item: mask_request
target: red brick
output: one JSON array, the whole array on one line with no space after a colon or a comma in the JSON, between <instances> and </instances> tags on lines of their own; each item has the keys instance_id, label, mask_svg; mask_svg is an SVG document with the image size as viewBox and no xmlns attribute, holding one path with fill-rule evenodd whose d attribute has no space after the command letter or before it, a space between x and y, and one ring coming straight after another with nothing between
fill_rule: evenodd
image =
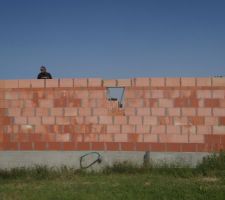
<instances>
[{"instance_id":1,"label":"red brick","mask_svg":"<svg viewBox=\"0 0 225 200\"><path fill-rule=\"evenodd\" d=\"M113 117L111 116L100 116L99 119L99 124L112 124L113 122Z\"/></svg>"},{"instance_id":2,"label":"red brick","mask_svg":"<svg viewBox=\"0 0 225 200\"><path fill-rule=\"evenodd\" d=\"M46 80L42 79L33 80L35 79L31 80L31 87L34 88L44 88L45 86L45 81Z\"/></svg>"},{"instance_id":3,"label":"red brick","mask_svg":"<svg viewBox=\"0 0 225 200\"><path fill-rule=\"evenodd\" d=\"M79 116L90 116L91 114L91 108L79 108L78 111Z\"/></svg>"},{"instance_id":4,"label":"red brick","mask_svg":"<svg viewBox=\"0 0 225 200\"><path fill-rule=\"evenodd\" d=\"M145 151L145 152L150 150L150 144L145 142L138 142L140 143L136 143L136 151Z\"/></svg>"},{"instance_id":5,"label":"red brick","mask_svg":"<svg viewBox=\"0 0 225 200\"><path fill-rule=\"evenodd\" d=\"M72 88L73 86L73 79L67 78L63 79L59 79L59 87L63 88L61 87L65 88L64 87Z\"/></svg>"},{"instance_id":6,"label":"red brick","mask_svg":"<svg viewBox=\"0 0 225 200\"><path fill-rule=\"evenodd\" d=\"M90 133L86 131L86 133L84 135L84 142L98 142L98 134L94 133Z\"/></svg>"},{"instance_id":7,"label":"red brick","mask_svg":"<svg viewBox=\"0 0 225 200\"><path fill-rule=\"evenodd\" d=\"M48 88L55 88L59 87L59 79L46 79L45 82L45 87Z\"/></svg>"},{"instance_id":8,"label":"red brick","mask_svg":"<svg viewBox=\"0 0 225 200\"><path fill-rule=\"evenodd\" d=\"M126 108L124 108L125 112L126 117L127 116L132 115L130 116L136 115L135 110L135 108L124 107Z\"/></svg>"},{"instance_id":9,"label":"red brick","mask_svg":"<svg viewBox=\"0 0 225 200\"><path fill-rule=\"evenodd\" d=\"M62 147L64 151L70 151L78 149L76 147L76 143L72 142L65 142L61 145L64 147Z\"/></svg>"},{"instance_id":10,"label":"red brick","mask_svg":"<svg viewBox=\"0 0 225 200\"><path fill-rule=\"evenodd\" d=\"M223 117L219 117L219 125L225 125L225 116Z\"/></svg>"},{"instance_id":11,"label":"red brick","mask_svg":"<svg viewBox=\"0 0 225 200\"><path fill-rule=\"evenodd\" d=\"M151 112L152 116L165 116L165 108L151 108Z\"/></svg>"},{"instance_id":12,"label":"red brick","mask_svg":"<svg viewBox=\"0 0 225 200\"><path fill-rule=\"evenodd\" d=\"M73 79L74 83L74 87L87 87L88 85L87 79L85 78L77 78Z\"/></svg>"},{"instance_id":13,"label":"red brick","mask_svg":"<svg viewBox=\"0 0 225 200\"><path fill-rule=\"evenodd\" d=\"M130 87L131 85L131 79L118 79L117 82L117 86L120 87Z\"/></svg>"},{"instance_id":14,"label":"red brick","mask_svg":"<svg viewBox=\"0 0 225 200\"><path fill-rule=\"evenodd\" d=\"M173 124L173 118L171 117L158 117L159 125L169 125Z\"/></svg>"},{"instance_id":15,"label":"red brick","mask_svg":"<svg viewBox=\"0 0 225 200\"><path fill-rule=\"evenodd\" d=\"M166 133L166 126L160 125L158 126L152 126L151 129L151 133L154 134L162 134Z\"/></svg>"},{"instance_id":16,"label":"red brick","mask_svg":"<svg viewBox=\"0 0 225 200\"><path fill-rule=\"evenodd\" d=\"M196 151L197 152L211 152L212 150L211 145L207 144L196 144L196 148L197 146Z\"/></svg>"},{"instance_id":17,"label":"red brick","mask_svg":"<svg viewBox=\"0 0 225 200\"><path fill-rule=\"evenodd\" d=\"M181 116L181 109L179 108L168 108L167 111L168 111L168 115L171 116Z\"/></svg>"},{"instance_id":18,"label":"red brick","mask_svg":"<svg viewBox=\"0 0 225 200\"><path fill-rule=\"evenodd\" d=\"M91 149L95 151L104 151L105 149L105 143L103 142L96 142L92 143L91 147L92 145Z\"/></svg>"},{"instance_id":19,"label":"red brick","mask_svg":"<svg viewBox=\"0 0 225 200\"><path fill-rule=\"evenodd\" d=\"M155 108L159 107L158 104L158 99L145 99L144 102L144 106L146 107Z\"/></svg>"},{"instance_id":20,"label":"red brick","mask_svg":"<svg viewBox=\"0 0 225 200\"><path fill-rule=\"evenodd\" d=\"M31 80L19 80L18 85L19 88L31 88Z\"/></svg>"},{"instance_id":21,"label":"red brick","mask_svg":"<svg viewBox=\"0 0 225 200\"><path fill-rule=\"evenodd\" d=\"M132 134L128 134L128 142L143 142L143 134L131 133Z\"/></svg>"},{"instance_id":22,"label":"red brick","mask_svg":"<svg viewBox=\"0 0 225 200\"><path fill-rule=\"evenodd\" d=\"M50 125L54 125L55 123L55 117L42 117L42 124Z\"/></svg>"},{"instance_id":23,"label":"red brick","mask_svg":"<svg viewBox=\"0 0 225 200\"><path fill-rule=\"evenodd\" d=\"M163 98L164 96L164 91L162 90L151 90L151 98L158 98L156 99L160 98Z\"/></svg>"},{"instance_id":24,"label":"red brick","mask_svg":"<svg viewBox=\"0 0 225 200\"><path fill-rule=\"evenodd\" d=\"M85 119L85 123L90 124L97 124L98 122L98 117L96 116L86 116Z\"/></svg>"},{"instance_id":25,"label":"red brick","mask_svg":"<svg viewBox=\"0 0 225 200\"><path fill-rule=\"evenodd\" d=\"M106 87L116 87L117 85L116 80L103 80L103 86Z\"/></svg>"},{"instance_id":26,"label":"red brick","mask_svg":"<svg viewBox=\"0 0 225 200\"><path fill-rule=\"evenodd\" d=\"M181 127L179 126L167 125L166 128L166 132L169 134L181 134Z\"/></svg>"},{"instance_id":27,"label":"red brick","mask_svg":"<svg viewBox=\"0 0 225 200\"><path fill-rule=\"evenodd\" d=\"M218 117L222 117L225 116L225 108L213 108L213 115Z\"/></svg>"},{"instance_id":28,"label":"red brick","mask_svg":"<svg viewBox=\"0 0 225 200\"><path fill-rule=\"evenodd\" d=\"M196 85L196 79L194 78L189 78L191 77L186 78L182 77L181 80L181 86L188 86L192 87Z\"/></svg>"},{"instance_id":29,"label":"red brick","mask_svg":"<svg viewBox=\"0 0 225 200\"><path fill-rule=\"evenodd\" d=\"M212 116L212 112L211 108L198 108L197 111L197 115L200 116Z\"/></svg>"},{"instance_id":30,"label":"red brick","mask_svg":"<svg viewBox=\"0 0 225 200\"><path fill-rule=\"evenodd\" d=\"M158 138L157 134L144 134L143 137L143 141L146 142L158 142Z\"/></svg>"},{"instance_id":31,"label":"red brick","mask_svg":"<svg viewBox=\"0 0 225 200\"><path fill-rule=\"evenodd\" d=\"M214 77L213 79L212 77L212 86L223 86L224 88L225 84L225 78L223 77L224 78L217 77L219 78Z\"/></svg>"},{"instance_id":32,"label":"red brick","mask_svg":"<svg viewBox=\"0 0 225 200\"><path fill-rule=\"evenodd\" d=\"M19 150L18 147L18 143L14 142L9 143L11 142L5 142L2 144L3 148L2 146L3 150Z\"/></svg>"},{"instance_id":33,"label":"red brick","mask_svg":"<svg viewBox=\"0 0 225 200\"><path fill-rule=\"evenodd\" d=\"M119 143L113 142L107 142L105 143L106 145L106 150L109 151L119 151L120 149L119 145L120 147Z\"/></svg>"},{"instance_id":34,"label":"red brick","mask_svg":"<svg viewBox=\"0 0 225 200\"><path fill-rule=\"evenodd\" d=\"M124 151L135 151L136 150L136 146L135 143L129 142L122 142L121 145L121 150Z\"/></svg>"},{"instance_id":35,"label":"red brick","mask_svg":"<svg viewBox=\"0 0 225 200\"><path fill-rule=\"evenodd\" d=\"M157 117L151 116L144 116L143 120L144 118L143 123L145 125L157 125L158 124Z\"/></svg>"},{"instance_id":36,"label":"red brick","mask_svg":"<svg viewBox=\"0 0 225 200\"><path fill-rule=\"evenodd\" d=\"M164 90L163 92L164 96L163 94L164 98L166 98L171 99L172 97L172 99L177 98L181 97L180 96L180 90L168 89Z\"/></svg>"},{"instance_id":37,"label":"red brick","mask_svg":"<svg viewBox=\"0 0 225 200\"><path fill-rule=\"evenodd\" d=\"M100 134L99 137L99 142L112 142L114 137L114 134L110 134L109 133L105 134Z\"/></svg>"},{"instance_id":38,"label":"red brick","mask_svg":"<svg viewBox=\"0 0 225 200\"><path fill-rule=\"evenodd\" d=\"M221 142L221 136L220 135L216 135L208 134L209 135L205 135L205 143L214 144L220 144Z\"/></svg>"},{"instance_id":39,"label":"red brick","mask_svg":"<svg viewBox=\"0 0 225 200\"><path fill-rule=\"evenodd\" d=\"M106 98L106 91L104 90L90 90L89 93L89 98L92 99L97 99Z\"/></svg>"},{"instance_id":40,"label":"red brick","mask_svg":"<svg viewBox=\"0 0 225 200\"><path fill-rule=\"evenodd\" d=\"M54 107L54 105L53 100L45 99L41 100L39 100L39 106L42 108L50 108Z\"/></svg>"},{"instance_id":41,"label":"red brick","mask_svg":"<svg viewBox=\"0 0 225 200\"><path fill-rule=\"evenodd\" d=\"M152 152L165 152L166 150L166 144L164 143L150 143L150 148Z\"/></svg>"},{"instance_id":42,"label":"red brick","mask_svg":"<svg viewBox=\"0 0 225 200\"><path fill-rule=\"evenodd\" d=\"M205 107L219 107L220 104L219 99L205 99L204 104L205 102L204 106L205 104Z\"/></svg>"},{"instance_id":43,"label":"red brick","mask_svg":"<svg viewBox=\"0 0 225 200\"><path fill-rule=\"evenodd\" d=\"M59 125L69 125L71 123L70 118L71 117L56 117L56 124Z\"/></svg>"},{"instance_id":44,"label":"red brick","mask_svg":"<svg viewBox=\"0 0 225 200\"><path fill-rule=\"evenodd\" d=\"M190 117L188 118L191 125L204 125L204 117L197 116L195 117Z\"/></svg>"},{"instance_id":45,"label":"red brick","mask_svg":"<svg viewBox=\"0 0 225 200\"><path fill-rule=\"evenodd\" d=\"M223 134L224 136L225 132L225 126L213 126L213 134Z\"/></svg>"},{"instance_id":46,"label":"red brick","mask_svg":"<svg viewBox=\"0 0 225 200\"><path fill-rule=\"evenodd\" d=\"M197 90L197 98L203 98L204 99L211 98L212 95L211 90Z\"/></svg>"},{"instance_id":47,"label":"red brick","mask_svg":"<svg viewBox=\"0 0 225 200\"><path fill-rule=\"evenodd\" d=\"M7 115L10 116L19 116L17 117L21 116L21 109L19 108L9 108L7 109L8 111Z\"/></svg>"},{"instance_id":48,"label":"red brick","mask_svg":"<svg viewBox=\"0 0 225 200\"><path fill-rule=\"evenodd\" d=\"M114 119L114 124L119 124L126 125L128 121L128 118L125 116L115 116Z\"/></svg>"},{"instance_id":49,"label":"red brick","mask_svg":"<svg viewBox=\"0 0 225 200\"><path fill-rule=\"evenodd\" d=\"M119 133L121 134L114 134L114 141L117 142L127 142L128 140L128 135L123 133Z\"/></svg>"},{"instance_id":50,"label":"red brick","mask_svg":"<svg viewBox=\"0 0 225 200\"><path fill-rule=\"evenodd\" d=\"M159 137L159 141L162 143L188 143L188 135L184 135L174 134L171 135L171 134L166 135L168 134L160 134Z\"/></svg>"},{"instance_id":51,"label":"red brick","mask_svg":"<svg viewBox=\"0 0 225 200\"><path fill-rule=\"evenodd\" d=\"M222 90L216 90L212 91L212 97L215 99L224 99L225 97L225 90L224 89Z\"/></svg>"},{"instance_id":52,"label":"red brick","mask_svg":"<svg viewBox=\"0 0 225 200\"><path fill-rule=\"evenodd\" d=\"M25 117L15 117L14 120L15 125L16 124L21 124L19 125L26 124L27 124L27 118Z\"/></svg>"},{"instance_id":53,"label":"red brick","mask_svg":"<svg viewBox=\"0 0 225 200\"><path fill-rule=\"evenodd\" d=\"M129 116L129 124L132 125L141 125L142 123L142 117L140 116Z\"/></svg>"},{"instance_id":54,"label":"red brick","mask_svg":"<svg viewBox=\"0 0 225 200\"><path fill-rule=\"evenodd\" d=\"M93 115L107 115L108 113L108 109L106 108L93 108Z\"/></svg>"},{"instance_id":55,"label":"red brick","mask_svg":"<svg viewBox=\"0 0 225 200\"><path fill-rule=\"evenodd\" d=\"M166 151L169 152L181 152L182 146L182 144L176 143L170 143L166 144Z\"/></svg>"},{"instance_id":56,"label":"red brick","mask_svg":"<svg viewBox=\"0 0 225 200\"><path fill-rule=\"evenodd\" d=\"M173 100L169 99L159 99L159 107L168 108L170 108L174 106L173 104Z\"/></svg>"},{"instance_id":57,"label":"red brick","mask_svg":"<svg viewBox=\"0 0 225 200\"><path fill-rule=\"evenodd\" d=\"M192 144L188 143L190 144L183 143L182 145L181 143L182 148L182 152L196 152L197 144L193 143Z\"/></svg>"},{"instance_id":58,"label":"red brick","mask_svg":"<svg viewBox=\"0 0 225 200\"><path fill-rule=\"evenodd\" d=\"M150 81L151 87L164 87L165 85L165 79L163 78L150 78Z\"/></svg>"},{"instance_id":59,"label":"red brick","mask_svg":"<svg viewBox=\"0 0 225 200\"><path fill-rule=\"evenodd\" d=\"M204 135L190 135L189 138L189 143L204 143Z\"/></svg>"},{"instance_id":60,"label":"red brick","mask_svg":"<svg viewBox=\"0 0 225 200\"><path fill-rule=\"evenodd\" d=\"M149 87L150 85L150 79L148 78L136 78L135 81L135 86L140 87Z\"/></svg>"},{"instance_id":61,"label":"red brick","mask_svg":"<svg viewBox=\"0 0 225 200\"><path fill-rule=\"evenodd\" d=\"M150 126L148 125L136 125L136 133L141 134L146 133L150 133Z\"/></svg>"},{"instance_id":62,"label":"red brick","mask_svg":"<svg viewBox=\"0 0 225 200\"><path fill-rule=\"evenodd\" d=\"M103 86L103 82L101 78L89 78L88 81L88 87L102 87Z\"/></svg>"},{"instance_id":63,"label":"red brick","mask_svg":"<svg viewBox=\"0 0 225 200\"><path fill-rule=\"evenodd\" d=\"M62 150L63 149L62 144L61 142L48 142L48 150Z\"/></svg>"},{"instance_id":64,"label":"red brick","mask_svg":"<svg viewBox=\"0 0 225 200\"><path fill-rule=\"evenodd\" d=\"M174 106L177 107L188 107L189 101L188 100L190 99L184 98L177 98L175 99L174 100Z\"/></svg>"},{"instance_id":65,"label":"red brick","mask_svg":"<svg viewBox=\"0 0 225 200\"><path fill-rule=\"evenodd\" d=\"M219 125L218 121L218 117L205 117L205 124L206 126L211 125Z\"/></svg>"},{"instance_id":66,"label":"red brick","mask_svg":"<svg viewBox=\"0 0 225 200\"><path fill-rule=\"evenodd\" d=\"M49 114L49 113L48 109L44 108L36 108L36 116L48 116Z\"/></svg>"},{"instance_id":67,"label":"red brick","mask_svg":"<svg viewBox=\"0 0 225 200\"><path fill-rule=\"evenodd\" d=\"M200 135L205 134L211 134L212 132L212 127L210 126L203 125L201 126L197 126L197 134L202 134Z\"/></svg>"},{"instance_id":68,"label":"red brick","mask_svg":"<svg viewBox=\"0 0 225 200\"><path fill-rule=\"evenodd\" d=\"M207 78L200 77L202 78L197 78L197 86L202 86L200 87L204 86L207 87L211 87L212 83L212 82L211 78L209 78L205 77Z\"/></svg>"},{"instance_id":69,"label":"red brick","mask_svg":"<svg viewBox=\"0 0 225 200\"><path fill-rule=\"evenodd\" d=\"M120 133L120 125L107 125L107 133Z\"/></svg>"},{"instance_id":70,"label":"red brick","mask_svg":"<svg viewBox=\"0 0 225 200\"><path fill-rule=\"evenodd\" d=\"M28 150L33 150L33 146L31 142L21 142L20 145L20 150L24 150L22 151L27 150L30 151Z\"/></svg>"},{"instance_id":71,"label":"red brick","mask_svg":"<svg viewBox=\"0 0 225 200\"><path fill-rule=\"evenodd\" d=\"M19 80L4 80L4 88L18 88L18 83L19 85L18 81Z\"/></svg>"},{"instance_id":72,"label":"red brick","mask_svg":"<svg viewBox=\"0 0 225 200\"><path fill-rule=\"evenodd\" d=\"M196 109L194 108L183 108L181 109L182 113L182 116L195 116L196 114Z\"/></svg>"},{"instance_id":73,"label":"red brick","mask_svg":"<svg viewBox=\"0 0 225 200\"><path fill-rule=\"evenodd\" d=\"M180 87L180 78L166 78L166 86L169 87Z\"/></svg>"},{"instance_id":74,"label":"red brick","mask_svg":"<svg viewBox=\"0 0 225 200\"><path fill-rule=\"evenodd\" d=\"M143 99L126 99L126 103L125 101L126 106L131 107L143 107Z\"/></svg>"},{"instance_id":75,"label":"red brick","mask_svg":"<svg viewBox=\"0 0 225 200\"><path fill-rule=\"evenodd\" d=\"M78 99L83 99L81 100L86 99L88 98L88 91L86 90L75 90L74 93L74 97Z\"/></svg>"},{"instance_id":76,"label":"red brick","mask_svg":"<svg viewBox=\"0 0 225 200\"><path fill-rule=\"evenodd\" d=\"M180 90L180 98L197 98L197 93L195 89L193 88L189 88L191 89L188 89L184 90L186 89Z\"/></svg>"}]
</instances>

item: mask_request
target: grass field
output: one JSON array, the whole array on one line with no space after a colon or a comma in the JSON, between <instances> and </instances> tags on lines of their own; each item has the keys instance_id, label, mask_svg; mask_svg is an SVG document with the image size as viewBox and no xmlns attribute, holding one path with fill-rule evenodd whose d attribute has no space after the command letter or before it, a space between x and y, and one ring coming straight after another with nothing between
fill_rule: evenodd
<instances>
[{"instance_id":1,"label":"grass field","mask_svg":"<svg viewBox=\"0 0 225 200\"><path fill-rule=\"evenodd\" d=\"M171 167L167 166L157 168L149 167L138 167L127 164L117 164L110 168L106 168L104 171L99 173L78 171L73 169L64 168L56 170L38 166L33 169L14 169L10 171L0 170L0 200L24 200L28 199L37 200L53 199L51 200L84 199L84 200L91 199L101 200L124 199L147 200L151 199L158 200L182 199L193 200L200 199L205 200L209 199L216 200L225 200L225 157L223 153L222 158L213 156L207 159L195 169Z\"/></svg>"}]
</instances>

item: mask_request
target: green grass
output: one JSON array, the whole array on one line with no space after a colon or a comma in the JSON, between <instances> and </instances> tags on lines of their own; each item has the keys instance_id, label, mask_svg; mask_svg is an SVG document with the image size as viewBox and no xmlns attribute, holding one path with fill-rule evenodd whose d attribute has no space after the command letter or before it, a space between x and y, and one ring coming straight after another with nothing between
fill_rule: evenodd
<instances>
[{"instance_id":1,"label":"green grass","mask_svg":"<svg viewBox=\"0 0 225 200\"><path fill-rule=\"evenodd\" d=\"M5 170L0 170L0 200L27 200L46 200L62 200L73 199L84 200L88 199L92 200L132 199L139 200L159 200L186 199L190 200L195 199L199 199L225 200L225 155L222 151L219 155L215 154L206 158L195 168L163 165L161 166L136 166L127 162L123 163L116 163L111 167L107 167L101 172L88 172L65 167L60 169L48 168L44 166L38 166L29 169L21 168L13 169L9 171Z\"/></svg>"}]
</instances>

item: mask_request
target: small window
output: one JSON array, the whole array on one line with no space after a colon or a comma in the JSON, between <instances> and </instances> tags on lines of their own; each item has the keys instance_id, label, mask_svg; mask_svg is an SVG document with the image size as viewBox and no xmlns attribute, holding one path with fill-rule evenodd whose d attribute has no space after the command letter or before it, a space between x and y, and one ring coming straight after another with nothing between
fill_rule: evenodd
<instances>
[{"instance_id":1,"label":"small window","mask_svg":"<svg viewBox=\"0 0 225 200\"><path fill-rule=\"evenodd\" d=\"M121 87L111 87L107 88L107 97L109 101L118 101L118 106L119 108L123 108L124 102L124 94L125 88Z\"/></svg>"}]
</instances>

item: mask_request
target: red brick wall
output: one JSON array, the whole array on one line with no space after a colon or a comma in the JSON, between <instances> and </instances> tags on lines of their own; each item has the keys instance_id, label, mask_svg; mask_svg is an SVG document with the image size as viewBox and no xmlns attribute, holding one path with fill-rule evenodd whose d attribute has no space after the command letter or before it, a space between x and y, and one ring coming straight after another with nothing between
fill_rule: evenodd
<instances>
[{"instance_id":1,"label":"red brick wall","mask_svg":"<svg viewBox=\"0 0 225 200\"><path fill-rule=\"evenodd\" d=\"M104 80L95 78L87 79L65 79L41 80L0 80L0 150L90 150L129 151L147 151L172 152L210 152L225 149L225 78L141 78L117 80ZM118 108L117 102L107 101L107 87L125 87L124 108Z\"/></svg>"}]
</instances>

